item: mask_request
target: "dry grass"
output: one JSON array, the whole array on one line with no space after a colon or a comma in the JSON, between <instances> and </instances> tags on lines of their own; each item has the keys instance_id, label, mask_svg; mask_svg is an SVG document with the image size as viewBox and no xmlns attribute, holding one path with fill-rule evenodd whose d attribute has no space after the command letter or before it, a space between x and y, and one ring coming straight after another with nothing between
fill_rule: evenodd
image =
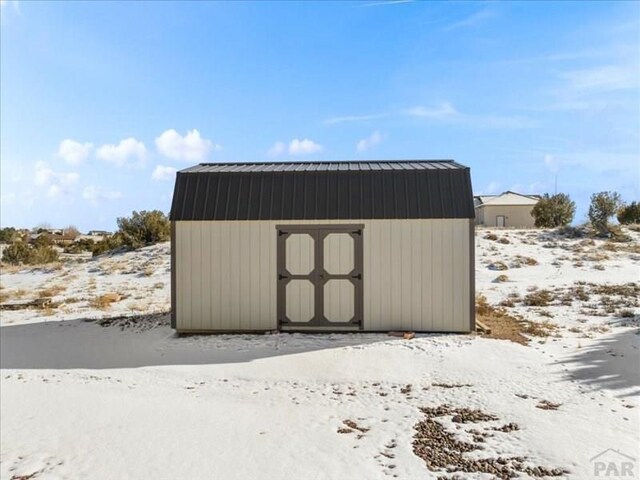
<instances>
[{"instance_id":1,"label":"dry grass","mask_svg":"<svg viewBox=\"0 0 640 480\"><path fill-rule=\"evenodd\" d=\"M523 300L523 304L527 306L548 306L555 298L554 294L551 291L543 289L544 290L537 290L526 295Z\"/></svg>"},{"instance_id":2,"label":"dry grass","mask_svg":"<svg viewBox=\"0 0 640 480\"><path fill-rule=\"evenodd\" d=\"M9 300L14 299L20 299L24 297L28 292L23 289L19 289L17 290L6 291L0 292L0 303L3 303Z\"/></svg>"},{"instance_id":3,"label":"dry grass","mask_svg":"<svg viewBox=\"0 0 640 480\"><path fill-rule=\"evenodd\" d=\"M492 270L501 271L508 270L509 267L503 262L501 261L495 261L491 263L490 263L488 267L488 268Z\"/></svg>"},{"instance_id":4,"label":"dry grass","mask_svg":"<svg viewBox=\"0 0 640 480\"><path fill-rule=\"evenodd\" d=\"M498 239L497 242L501 244L509 244L511 243L510 240L504 237L502 237Z\"/></svg>"},{"instance_id":5,"label":"dry grass","mask_svg":"<svg viewBox=\"0 0 640 480\"><path fill-rule=\"evenodd\" d=\"M59 294L67 289L68 288L64 285L59 284L43 289L38 292L38 297L40 298L53 297Z\"/></svg>"},{"instance_id":6,"label":"dry grass","mask_svg":"<svg viewBox=\"0 0 640 480\"><path fill-rule=\"evenodd\" d=\"M491 329L491 333L485 336L492 338L509 340L526 346L530 342L526 337L522 335L522 320L515 317L507 313L504 309L495 307L489 304L483 295L476 296L476 319L481 322Z\"/></svg>"},{"instance_id":7,"label":"dry grass","mask_svg":"<svg viewBox=\"0 0 640 480\"><path fill-rule=\"evenodd\" d=\"M558 330L558 325L548 321L542 322L527 322L522 331L522 332L532 336L543 337L547 337L554 333Z\"/></svg>"},{"instance_id":8,"label":"dry grass","mask_svg":"<svg viewBox=\"0 0 640 480\"><path fill-rule=\"evenodd\" d=\"M498 240L498 236L492 233L488 233L482 238L489 240L494 241Z\"/></svg>"},{"instance_id":9,"label":"dry grass","mask_svg":"<svg viewBox=\"0 0 640 480\"><path fill-rule=\"evenodd\" d=\"M507 275L503 274L501 274L494 279L494 282L499 283L507 282L509 281L509 277Z\"/></svg>"},{"instance_id":10,"label":"dry grass","mask_svg":"<svg viewBox=\"0 0 640 480\"><path fill-rule=\"evenodd\" d=\"M165 283L163 282L158 282L153 285L154 290L155 289L160 289L164 287Z\"/></svg>"},{"instance_id":11,"label":"dry grass","mask_svg":"<svg viewBox=\"0 0 640 480\"><path fill-rule=\"evenodd\" d=\"M101 310L105 310L110 308L112 303L118 302L121 298L119 294L109 293L111 294L106 294L100 295L96 297L89 302L90 306Z\"/></svg>"}]
</instances>

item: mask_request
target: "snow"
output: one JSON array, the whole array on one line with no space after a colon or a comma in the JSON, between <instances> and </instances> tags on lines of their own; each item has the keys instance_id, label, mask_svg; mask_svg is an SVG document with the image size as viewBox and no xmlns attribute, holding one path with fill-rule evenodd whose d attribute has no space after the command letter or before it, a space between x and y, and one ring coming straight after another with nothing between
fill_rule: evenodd
<instances>
[{"instance_id":1,"label":"snow","mask_svg":"<svg viewBox=\"0 0 640 480\"><path fill-rule=\"evenodd\" d=\"M2 311L0 334L0 479L34 474L35 479L160 479L191 478L255 479L436 478L444 472L430 472L412 450L413 426L424 417L418 408L445 405L478 409L499 416L499 420L457 427L446 418L441 421L464 439L469 429L516 423L521 429L509 433L495 432L472 457L526 455L530 464L566 468L566 478L584 479L594 476L590 459L610 447L638 458L640 398L638 312L630 319L585 315L583 302L539 308L517 305L509 309L533 321L549 321L558 325L557 336L533 338L528 346L472 335L421 334L410 340L378 334L301 334L176 336L168 325L167 314L150 315L138 328L119 323L102 327L95 319L167 311L169 303L169 246L164 244L125 254L69 264L55 271L2 272L2 293L20 289L33 293L62 281L68 288L53 299L82 298L57 308L47 316L36 310ZM640 257L632 252L608 252L610 258L574 267L574 256L602 250L602 240L578 253L568 250L583 240L556 238L546 231L477 231L477 290L496 305L514 291L524 296L532 286L551 289L571 287L577 280L610 285L638 281ZM91 298L110 291L130 295L104 311L91 308ZM539 264L495 272L486 267L494 260L512 264L516 255L535 258ZM338 434L345 420L352 420L369 431ZM535 408L542 399L562 405L555 411ZM483 238L489 232L511 240L507 245ZM463 473L464 478L492 478L486 474ZM509 275L509 282L494 283L498 274ZM464 385L447 389L433 384ZM154 272L141 273L151 265ZM550 311L552 319L539 312Z\"/></svg>"}]
</instances>

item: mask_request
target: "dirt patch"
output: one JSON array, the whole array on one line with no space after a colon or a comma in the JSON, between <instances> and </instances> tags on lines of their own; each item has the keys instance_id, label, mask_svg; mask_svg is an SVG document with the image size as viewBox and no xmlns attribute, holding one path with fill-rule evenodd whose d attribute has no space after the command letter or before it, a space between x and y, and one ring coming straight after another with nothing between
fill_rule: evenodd
<instances>
[{"instance_id":1,"label":"dirt patch","mask_svg":"<svg viewBox=\"0 0 640 480\"><path fill-rule=\"evenodd\" d=\"M170 324L170 315L166 312L158 313L144 315L130 316L122 316L106 318L103 318L96 321L97 324L104 327L118 327L122 330L144 331Z\"/></svg>"},{"instance_id":2,"label":"dirt patch","mask_svg":"<svg viewBox=\"0 0 640 480\"><path fill-rule=\"evenodd\" d=\"M425 415L424 419L417 423L414 427L416 431L412 445L414 454L424 460L429 471L453 473L457 472L472 473L485 473L504 480L516 477L523 473L536 477L559 477L569 472L561 468L553 468L533 465L523 456L504 456L481 458L473 458L467 454L484 448L478 443L483 443L487 434L474 429L466 432L481 440L473 443L461 440L443 425L446 421L438 421L437 418L451 416L451 422L456 418L465 418L467 422L476 423L495 420L499 417L476 410L454 408L446 405L433 408L421 408L420 411ZM504 433L510 433L511 429L505 428Z\"/></svg>"}]
</instances>

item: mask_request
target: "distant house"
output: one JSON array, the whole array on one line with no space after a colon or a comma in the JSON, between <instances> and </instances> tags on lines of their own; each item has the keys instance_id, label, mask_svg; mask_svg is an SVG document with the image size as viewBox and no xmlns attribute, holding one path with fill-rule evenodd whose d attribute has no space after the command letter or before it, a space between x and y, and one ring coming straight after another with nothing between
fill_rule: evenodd
<instances>
[{"instance_id":1,"label":"distant house","mask_svg":"<svg viewBox=\"0 0 640 480\"><path fill-rule=\"evenodd\" d=\"M475 215L475 224L483 226L492 227L529 228L535 228L534 219L531 213L532 209L540 199L540 195L525 195L510 191L506 191L498 195L483 195L474 197Z\"/></svg>"},{"instance_id":2,"label":"distant house","mask_svg":"<svg viewBox=\"0 0 640 480\"><path fill-rule=\"evenodd\" d=\"M99 236L101 237L106 236L110 236L111 234L111 232L100 230L90 230L87 234L87 235L92 236Z\"/></svg>"}]
</instances>

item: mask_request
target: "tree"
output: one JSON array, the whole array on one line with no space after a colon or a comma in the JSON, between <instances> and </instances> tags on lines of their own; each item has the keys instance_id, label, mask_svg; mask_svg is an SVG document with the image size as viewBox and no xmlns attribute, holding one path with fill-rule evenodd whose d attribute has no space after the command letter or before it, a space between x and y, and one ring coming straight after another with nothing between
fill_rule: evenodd
<instances>
[{"instance_id":1,"label":"tree","mask_svg":"<svg viewBox=\"0 0 640 480\"><path fill-rule=\"evenodd\" d=\"M18 235L16 229L12 227L6 227L0 229L0 243L11 243L15 240Z\"/></svg>"},{"instance_id":2,"label":"tree","mask_svg":"<svg viewBox=\"0 0 640 480\"><path fill-rule=\"evenodd\" d=\"M152 211L133 211L132 216L128 218L126 217L118 218L117 222L119 229L118 233L121 237L124 244L133 248L139 248L143 246L165 241L170 240L170 233L171 229L169 220L163 212L156 210Z\"/></svg>"},{"instance_id":3,"label":"tree","mask_svg":"<svg viewBox=\"0 0 640 480\"><path fill-rule=\"evenodd\" d=\"M591 196L591 202L588 213L589 220L594 228L602 235L606 235L610 233L609 219L616 214L622 204L620 195L616 192L605 191L603 192L596 193Z\"/></svg>"},{"instance_id":4,"label":"tree","mask_svg":"<svg viewBox=\"0 0 640 480\"><path fill-rule=\"evenodd\" d=\"M534 207L531 213L534 218L536 227L543 228L553 228L567 225L571 223L574 217L576 206L567 194L559 193L551 196L548 194L543 195L542 197Z\"/></svg>"},{"instance_id":5,"label":"tree","mask_svg":"<svg viewBox=\"0 0 640 480\"><path fill-rule=\"evenodd\" d=\"M640 202L633 202L627 205L624 205L618 210L617 217L619 223L624 225L631 224L640 224Z\"/></svg>"},{"instance_id":6,"label":"tree","mask_svg":"<svg viewBox=\"0 0 640 480\"><path fill-rule=\"evenodd\" d=\"M78 230L75 226L71 225L63 229L63 234L69 236L73 237L74 239L77 237L81 234L79 230Z\"/></svg>"}]
</instances>

